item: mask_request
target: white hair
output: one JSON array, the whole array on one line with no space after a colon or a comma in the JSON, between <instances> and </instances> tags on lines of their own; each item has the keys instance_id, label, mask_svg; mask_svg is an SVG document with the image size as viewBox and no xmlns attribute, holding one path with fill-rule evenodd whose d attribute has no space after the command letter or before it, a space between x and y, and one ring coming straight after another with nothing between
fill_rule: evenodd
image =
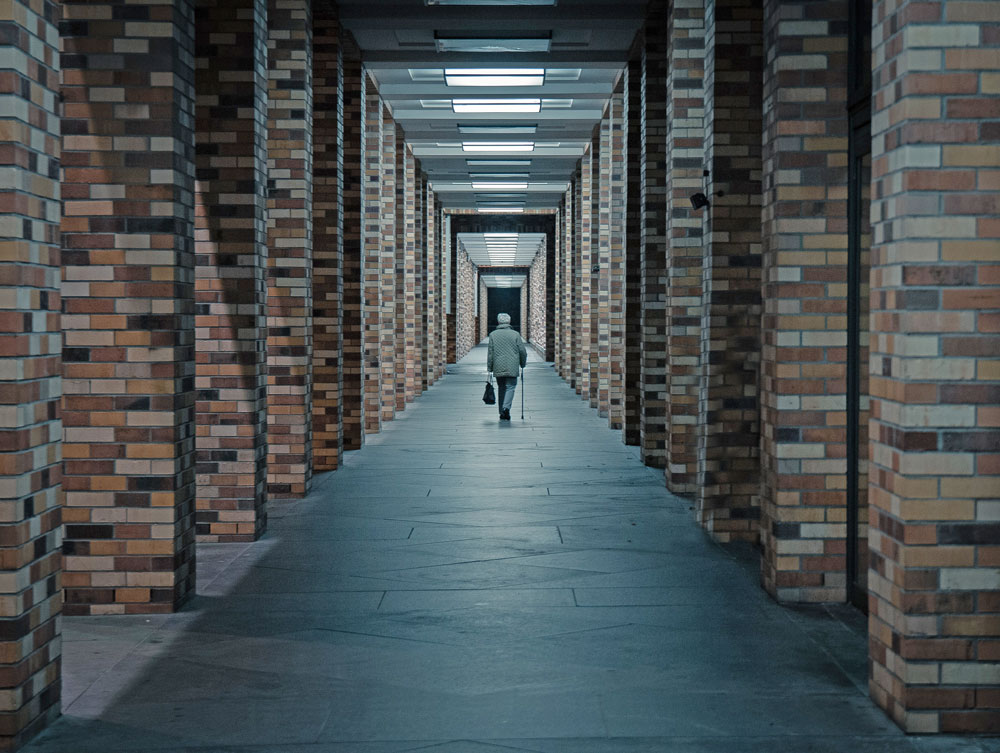
<instances>
[{"instance_id":1,"label":"white hair","mask_svg":"<svg viewBox=\"0 0 1000 753\"><path fill-rule=\"evenodd\" d=\"M497 317L498 324L511 324L511 318L509 314L505 313L500 313Z\"/></svg>"}]
</instances>

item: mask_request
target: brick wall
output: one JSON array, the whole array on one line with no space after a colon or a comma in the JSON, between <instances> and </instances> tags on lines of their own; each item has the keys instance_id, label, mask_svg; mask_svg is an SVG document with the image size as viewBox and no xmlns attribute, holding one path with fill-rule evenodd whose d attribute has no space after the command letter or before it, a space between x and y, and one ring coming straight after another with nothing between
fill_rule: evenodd
<instances>
[{"instance_id":1,"label":"brick wall","mask_svg":"<svg viewBox=\"0 0 1000 753\"><path fill-rule=\"evenodd\" d=\"M308 492L312 475L312 352L313 152L312 49L313 24L311 3L306 0L268 0L268 190L267 213L268 230L267 349L268 492L272 496L301 496Z\"/></svg>"},{"instance_id":2,"label":"brick wall","mask_svg":"<svg viewBox=\"0 0 1000 753\"><path fill-rule=\"evenodd\" d=\"M150 4L124 17L121 6L112 3L64 2L63 7L63 177L62 272L64 372L64 613L74 615L173 611L193 592L194 584L194 228L194 12L191 3ZM38 496L34 505L38 515L52 502L51 497ZM51 474L40 490L56 485L58 474Z\"/></svg>"},{"instance_id":3,"label":"brick wall","mask_svg":"<svg viewBox=\"0 0 1000 753\"><path fill-rule=\"evenodd\" d=\"M870 639L872 696L908 732L1000 733L1000 552L997 521L1000 517L1000 252L1000 9L994 2L903 2L875 2L872 140L872 373Z\"/></svg>"},{"instance_id":4,"label":"brick wall","mask_svg":"<svg viewBox=\"0 0 1000 753\"><path fill-rule=\"evenodd\" d=\"M846 274L846 35L847 2L783 2L765 1L764 91L763 280L764 314L762 321L761 414L763 583L779 599L794 601L842 601L845 597L845 506Z\"/></svg>"},{"instance_id":5,"label":"brick wall","mask_svg":"<svg viewBox=\"0 0 1000 753\"><path fill-rule=\"evenodd\" d=\"M706 7L705 155L710 175L705 185L712 207L701 210L705 220L702 275L704 295L701 328L698 464L696 507L698 520L717 540L755 540L758 535L759 505L759 430L758 383L761 309L760 248L762 61L762 8L751 0L709 0Z\"/></svg>"},{"instance_id":6,"label":"brick wall","mask_svg":"<svg viewBox=\"0 0 1000 753\"><path fill-rule=\"evenodd\" d=\"M312 433L313 467L316 472L334 470L339 467L344 447L344 429L342 421L344 393L343 336L345 211L357 190L352 188L345 198L344 171L355 168L344 163L344 154L350 144L344 143L344 58L340 27L335 4L326 1L313 3L313 199L312 332L313 336L312 381Z\"/></svg>"},{"instance_id":7,"label":"brick wall","mask_svg":"<svg viewBox=\"0 0 1000 753\"><path fill-rule=\"evenodd\" d=\"M254 541L266 527L266 333L267 237L266 226L267 136L267 8L265 0L246 0L219 5L209 0L196 0L196 82L195 295L197 462L196 532L205 541Z\"/></svg>"},{"instance_id":8,"label":"brick wall","mask_svg":"<svg viewBox=\"0 0 1000 753\"><path fill-rule=\"evenodd\" d=\"M4 513L2 551L7 577L1 594L4 616L0 617L4 706L0 714L0 748L14 748L57 716L60 708L60 643L57 636L60 610L60 542L62 425L60 420L61 376L60 336L59 161L59 7L54 4L12 2L0 9L0 26L5 32L6 66L18 72L0 76L0 106L5 114L0 142L0 168L9 179L0 189L0 351L4 356L0 361L0 507Z\"/></svg>"}]
</instances>

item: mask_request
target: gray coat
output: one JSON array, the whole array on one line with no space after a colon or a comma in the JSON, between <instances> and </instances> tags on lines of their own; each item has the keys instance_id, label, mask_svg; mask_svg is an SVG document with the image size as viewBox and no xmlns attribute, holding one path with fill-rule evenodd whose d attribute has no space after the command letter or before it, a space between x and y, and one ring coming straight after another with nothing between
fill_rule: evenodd
<instances>
[{"instance_id":1,"label":"gray coat","mask_svg":"<svg viewBox=\"0 0 1000 753\"><path fill-rule=\"evenodd\" d=\"M493 372L495 376L516 377L519 372L519 368L525 365L527 357L525 345L520 335L507 324L499 324L489 336L487 363L487 370Z\"/></svg>"}]
</instances>

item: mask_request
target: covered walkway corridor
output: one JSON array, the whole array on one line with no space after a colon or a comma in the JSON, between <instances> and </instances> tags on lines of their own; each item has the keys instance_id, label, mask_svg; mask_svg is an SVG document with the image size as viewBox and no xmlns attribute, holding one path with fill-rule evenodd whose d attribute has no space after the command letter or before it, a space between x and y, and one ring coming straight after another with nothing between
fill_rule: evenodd
<instances>
[{"instance_id":1,"label":"covered walkway corridor","mask_svg":"<svg viewBox=\"0 0 1000 753\"><path fill-rule=\"evenodd\" d=\"M908 739L866 697L865 624L850 606L789 609L775 604L757 585L756 559L749 551L718 546L691 519L689 504L665 491L661 474L651 469L532 352L526 372L525 419L502 424L481 400L486 348L478 347L338 471L318 477L306 500L273 504L267 534L257 543L201 546L198 594L183 612L165 617L75 618L66 627L64 717L25 750L31 753L116 753L169 750L173 753L351 753L531 751L537 753L772 753L776 751L912 753L987 750L984 744Z\"/></svg>"},{"instance_id":2,"label":"covered walkway corridor","mask_svg":"<svg viewBox=\"0 0 1000 753\"><path fill-rule=\"evenodd\" d=\"M776 738L797 735L798 753L981 751L996 743L1000 722L1000 0L0 0L0 751L254 750L258 753L401 750L438 745L475 753L474 744L540 751L653 750L682 753L785 749ZM480 401L483 343L502 311L531 348L525 419L502 425Z\"/></svg>"}]
</instances>

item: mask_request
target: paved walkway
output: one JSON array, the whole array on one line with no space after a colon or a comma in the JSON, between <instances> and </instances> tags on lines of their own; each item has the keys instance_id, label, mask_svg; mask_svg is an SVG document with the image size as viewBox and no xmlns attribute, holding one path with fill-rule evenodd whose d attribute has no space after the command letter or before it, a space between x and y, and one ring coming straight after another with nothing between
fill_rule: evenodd
<instances>
[{"instance_id":1,"label":"paved walkway","mask_svg":"<svg viewBox=\"0 0 1000 753\"><path fill-rule=\"evenodd\" d=\"M851 609L785 609L771 602L756 584L756 558L748 549L716 547L693 524L687 503L665 493L661 473L643 467L634 452L533 354L526 375L525 421L520 421L520 385L509 425L481 401L485 348L479 347L335 473L319 477L308 500L272 504L268 536L256 544L200 547L198 597L180 614L162 617L65 619L64 718L27 749L33 753L107 753L157 751L216 753L390 753L402 752L671 753L900 753L998 750L990 741L906 738L867 700L864 620Z\"/></svg>"}]
</instances>

